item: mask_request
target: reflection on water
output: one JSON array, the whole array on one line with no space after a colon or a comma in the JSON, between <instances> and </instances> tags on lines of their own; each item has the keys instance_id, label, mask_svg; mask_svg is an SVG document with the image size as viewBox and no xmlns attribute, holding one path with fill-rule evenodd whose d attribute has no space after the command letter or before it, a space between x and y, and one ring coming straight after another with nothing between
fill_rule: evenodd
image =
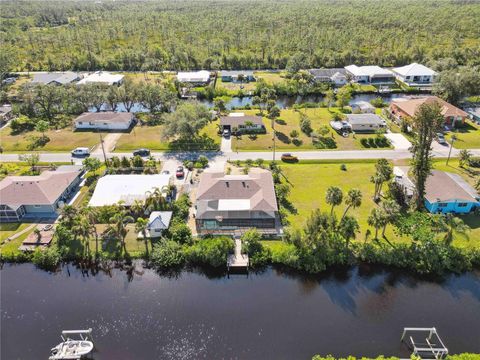
<instances>
[{"instance_id":1,"label":"reflection on water","mask_svg":"<svg viewBox=\"0 0 480 360\"><path fill-rule=\"evenodd\" d=\"M408 351L398 342L404 326L436 326L451 352L480 352L480 316L480 274L474 273L448 277L441 281L431 282L393 272L364 267L337 270L317 276L308 276L278 269L268 269L258 274L226 276L212 272L186 271L163 276L151 270L135 271L130 276L116 268L108 274L101 272L94 275L79 271L72 265L53 275L36 269L31 264L6 266L1 272L1 359L33 359L46 358L50 348L58 343L61 330L93 327L96 347L95 359L192 359L205 358L272 359L306 359L317 353L345 356L349 354L371 356L378 354L408 356Z\"/></svg>"}]
</instances>

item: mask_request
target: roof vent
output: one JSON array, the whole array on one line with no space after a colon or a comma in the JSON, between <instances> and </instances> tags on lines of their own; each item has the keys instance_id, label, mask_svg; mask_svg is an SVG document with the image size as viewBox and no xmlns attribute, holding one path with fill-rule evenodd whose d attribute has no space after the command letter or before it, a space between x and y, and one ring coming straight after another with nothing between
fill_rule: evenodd
<instances>
[{"instance_id":1,"label":"roof vent","mask_svg":"<svg viewBox=\"0 0 480 360\"><path fill-rule=\"evenodd\" d=\"M227 180L226 185L227 189L229 186L229 182Z\"/></svg>"},{"instance_id":2,"label":"roof vent","mask_svg":"<svg viewBox=\"0 0 480 360\"><path fill-rule=\"evenodd\" d=\"M242 181L243 188L244 187L246 187L246 185L245 181Z\"/></svg>"}]
</instances>

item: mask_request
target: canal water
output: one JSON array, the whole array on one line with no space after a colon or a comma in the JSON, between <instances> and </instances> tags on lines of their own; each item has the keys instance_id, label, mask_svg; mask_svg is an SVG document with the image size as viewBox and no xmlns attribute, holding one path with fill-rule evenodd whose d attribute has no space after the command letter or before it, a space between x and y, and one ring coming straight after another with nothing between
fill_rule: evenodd
<instances>
[{"instance_id":1,"label":"canal water","mask_svg":"<svg viewBox=\"0 0 480 360\"><path fill-rule=\"evenodd\" d=\"M318 103L323 101L323 97L319 95L314 96L279 96L276 101L276 104L280 109L289 108L296 104L311 103ZM409 94L359 94L352 96L351 105L359 101L367 101L367 102L381 96L385 102L390 103L395 98L400 98L410 96ZM226 108L230 110L234 108L243 107L248 105L252 105L253 97L248 96L246 97L232 97L229 102L226 103ZM133 105L131 112L145 112L149 111L139 103ZM200 100L198 101L208 107L213 107L214 105L213 101L207 100ZM116 111L124 112L126 111L125 107L122 103L118 103ZM102 111L109 110L108 105L103 105L101 109ZM88 110L95 113L96 109L93 107Z\"/></svg>"},{"instance_id":2,"label":"canal water","mask_svg":"<svg viewBox=\"0 0 480 360\"><path fill-rule=\"evenodd\" d=\"M409 354L399 341L403 327L436 327L451 353L466 352L480 352L480 273L469 273L459 276L449 276L440 282L433 282L382 270L360 267L337 271L314 277L284 272L270 268L259 274L224 276L193 271L186 271L168 276L138 267L138 271L129 276L123 271L113 270L111 274L85 275L71 265L54 274L35 269L31 264L5 265L1 271L1 359L47 359L50 348L59 342L61 329L92 328L96 347L95 359L309 359L315 354L374 356L381 354L407 357Z\"/></svg>"}]
</instances>

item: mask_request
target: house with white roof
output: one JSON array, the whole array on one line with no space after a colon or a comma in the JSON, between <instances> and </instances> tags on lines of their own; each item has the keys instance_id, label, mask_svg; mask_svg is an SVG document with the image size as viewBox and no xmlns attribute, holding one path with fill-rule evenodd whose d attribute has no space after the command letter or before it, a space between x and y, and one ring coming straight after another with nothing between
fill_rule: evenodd
<instances>
[{"instance_id":1,"label":"house with white roof","mask_svg":"<svg viewBox=\"0 0 480 360\"><path fill-rule=\"evenodd\" d=\"M135 122L135 118L133 113L123 112L117 112L108 111L104 112L84 112L74 120L75 128L78 129L105 130L116 131L122 131L130 129Z\"/></svg>"},{"instance_id":2,"label":"house with white roof","mask_svg":"<svg viewBox=\"0 0 480 360\"><path fill-rule=\"evenodd\" d=\"M330 83L336 86L342 86L347 83L346 70L343 68L323 68L319 69L310 69L309 72L313 77L313 80L316 82Z\"/></svg>"},{"instance_id":3,"label":"house with white roof","mask_svg":"<svg viewBox=\"0 0 480 360\"><path fill-rule=\"evenodd\" d=\"M347 77L351 77L352 81L361 84L368 84L377 85L390 84L395 82L395 77L394 73L387 69L385 69L375 65L373 66L364 66L350 65L345 67L347 73Z\"/></svg>"},{"instance_id":4,"label":"house with white roof","mask_svg":"<svg viewBox=\"0 0 480 360\"><path fill-rule=\"evenodd\" d=\"M102 84L109 85L121 85L124 79L124 75L118 74L113 74L108 72L102 71L98 71L88 75L81 80L76 84L81 85L92 83Z\"/></svg>"},{"instance_id":5,"label":"house with white roof","mask_svg":"<svg viewBox=\"0 0 480 360\"><path fill-rule=\"evenodd\" d=\"M199 70L201 71L189 72L178 72L177 77L177 81L181 83L200 84L207 84L210 80L210 72L205 70Z\"/></svg>"},{"instance_id":6,"label":"house with white roof","mask_svg":"<svg viewBox=\"0 0 480 360\"><path fill-rule=\"evenodd\" d=\"M143 201L148 198L149 194L159 189L164 197L167 197L168 188L171 183L171 175L159 174L152 175L134 174L126 174L124 175L107 175L99 179L89 203L89 206L95 207L118 204L120 203L125 206L131 206L136 200Z\"/></svg>"},{"instance_id":7,"label":"house with white roof","mask_svg":"<svg viewBox=\"0 0 480 360\"><path fill-rule=\"evenodd\" d=\"M394 68L392 70L398 80L410 87L428 87L432 85L435 79L438 74L433 70L421 64L415 63L414 63L400 67Z\"/></svg>"}]
</instances>

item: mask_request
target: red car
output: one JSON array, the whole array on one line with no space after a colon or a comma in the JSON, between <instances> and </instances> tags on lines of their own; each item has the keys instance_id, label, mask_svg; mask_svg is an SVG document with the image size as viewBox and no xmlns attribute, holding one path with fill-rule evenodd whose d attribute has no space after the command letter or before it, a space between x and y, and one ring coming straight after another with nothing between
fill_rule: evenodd
<instances>
[{"instance_id":1,"label":"red car","mask_svg":"<svg viewBox=\"0 0 480 360\"><path fill-rule=\"evenodd\" d=\"M183 166L179 166L176 171L176 177L179 178L183 178L185 174L184 169L184 167Z\"/></svg>"}]
</instances>

